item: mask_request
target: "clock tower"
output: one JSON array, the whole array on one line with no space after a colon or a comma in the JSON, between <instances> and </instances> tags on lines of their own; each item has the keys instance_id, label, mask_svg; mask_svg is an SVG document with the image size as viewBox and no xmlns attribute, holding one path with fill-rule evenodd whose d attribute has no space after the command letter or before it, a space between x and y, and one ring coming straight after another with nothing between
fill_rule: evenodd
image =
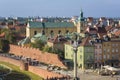
<instances>
[{"instance_id":1,"label":"clock tower","mask_svg":"<svg viewBox=\"0 0 120 80\"><path fill-rule=\"evenodd\" d=\"M83 11L81 9L80 13L80 17L78 19L77 28L77 32L80 33L84 32L85 28L85 19L83 15Z\"/></svg>"}]
</instances>

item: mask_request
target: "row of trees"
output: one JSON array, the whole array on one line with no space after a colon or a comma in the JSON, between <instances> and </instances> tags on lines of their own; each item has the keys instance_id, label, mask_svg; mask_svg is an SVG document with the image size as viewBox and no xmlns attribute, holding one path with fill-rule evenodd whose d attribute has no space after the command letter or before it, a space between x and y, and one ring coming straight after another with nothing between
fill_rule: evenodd
<instances>
[{"instance_id":1,"label":"row of trees","mask_svg":"<svg viewBox=\"0 0 120 80\"><path fill-rule=\"evenodd\" d=\"M9 52L10 48L9 43L9 41L4 39L0 39L0 48L1 52Z\"/></svg>"},{"instance_id":2,"label":"row of trees","mask_svg":"<svg viewBox=\"0 0 120 80\"><path fill-rule=\"evenodd\" d=\"M2 29L0 32L0 33L4 33L5 34L4 39L9 41L9 43L14 44L18 43L17 42L17 35L16 37L17 33L16 31L13 31L9 29Z\"/></svg>"}]
</instances>

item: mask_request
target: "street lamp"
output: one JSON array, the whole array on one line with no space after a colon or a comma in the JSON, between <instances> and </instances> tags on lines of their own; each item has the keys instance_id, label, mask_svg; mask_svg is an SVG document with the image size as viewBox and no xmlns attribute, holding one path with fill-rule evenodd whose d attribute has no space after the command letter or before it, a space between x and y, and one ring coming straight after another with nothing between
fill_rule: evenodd
<instances>
[{"instance_id":1,"label":"street lamp","mask_svg":"<svg viewBox=\"0 0 120 80\"><path fill-rule=\"evenodd\" d=\"M77 55L78 47L81 42L82 41L78 40L78 35L76 34L73 35L72 45L74 53L74 80L79 80L79 78L77 76Z\"/></svg>"}]
</instances>

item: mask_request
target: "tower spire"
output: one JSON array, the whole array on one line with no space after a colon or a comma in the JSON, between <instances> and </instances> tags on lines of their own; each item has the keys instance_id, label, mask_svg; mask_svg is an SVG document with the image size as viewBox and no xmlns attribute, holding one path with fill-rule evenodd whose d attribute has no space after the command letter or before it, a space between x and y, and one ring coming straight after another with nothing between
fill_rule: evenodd
<instances>
[{"instance_id":1,"label":"tower spire","mask_svg":"<svg viewBox=\"0 0 120 80\"><path fill-rule=\"evenodd\" d=\"M80 16L82 19L83 17L83 11L81 7Z\"/></svg>"}]
</instances>

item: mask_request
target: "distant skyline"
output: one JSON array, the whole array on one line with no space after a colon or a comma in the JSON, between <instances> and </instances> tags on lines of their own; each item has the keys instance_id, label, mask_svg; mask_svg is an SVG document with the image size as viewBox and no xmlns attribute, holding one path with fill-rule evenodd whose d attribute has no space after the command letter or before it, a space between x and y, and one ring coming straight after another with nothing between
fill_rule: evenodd
<instances>
[{"instance_id":1,"label":"distant skyline","mask_svg":"<svg viewBox=\"0 0 120 80\"><path fill-rule=\"evenodd\" d=\"M106 17L120 17L120 0L0 0L0 16L5 17L11 16L12 17L20 17L37 16L41 16L45 17L50 16L56 17L58 16L62 17L63 16L67 17L74 16L79 16L80 14L80 10L82 9L84 13L84 16L87 17L103 17L101 16Z\"/></svg>"}]
</instances>

